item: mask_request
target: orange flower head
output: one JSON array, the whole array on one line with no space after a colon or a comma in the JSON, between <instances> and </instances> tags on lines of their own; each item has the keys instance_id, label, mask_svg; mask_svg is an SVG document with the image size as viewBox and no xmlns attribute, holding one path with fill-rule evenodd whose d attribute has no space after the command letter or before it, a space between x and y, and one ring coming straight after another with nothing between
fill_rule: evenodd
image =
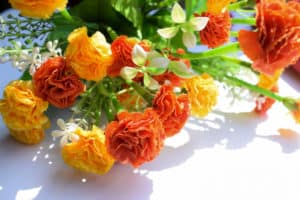
<instances>
[{"instance_id":1,"label":"orange flower head","mask_svg":"<svg viewBox=\"0 0 300 200\"><path fill-rule=\"evenodd\" d=\"M35 144L39 142L43 139L44 135L44 129L49 127L49 119L44 115L44 111L48 108L48 103L42 99L36 96L33 91L33 86L31 81L24 81L18 80L10 83L5 87L3 97L4 95L4 99L0 100L0 113L2 114L3 120L10 131L10 134L18 141L27 144Z\"/></svg>"},{"instance_id":2,"label":"orange flower head","mask_svg":"<svg viewBox=\"0 0 300 200\"><path fill-rule=\"evenodd\" d=\"M218 47L229 41L230 35L231 24L231 20L230 13L227 11L220 13L204 12L200 15L203 17L207 17L210 19L209 20L206 26L203 30L199 31L200 41L202 44L208 46L209 48L213 48Z\"/></svg>"},{"instance_id":3,"label":"orange flower head","mask_svg":"<svg viewBox=\"0 0 300 200\"><path fill-rule=\"evenodd\" d=\"M218 14L224 11L228 5L232 2L235 2L235 0L207 0L207 11L210 13L214 14Z\"/></svg>"},{"instance_id":4,"label":"orange flower head","mask_svg":"<svg viewBox=\"0 0 300 200\"><path fill-rule=\"evenodd\" d=\"M56 107L61 108L66 108L70 106L74 103L76 99L84 90L84 86L77 75L73 73L73 72L66 64L66 60L62 57L56 57L54 58L50 58L39 67L33 76L34 86L35 91L36 95L42 98L50 103Z\"/></svg>"},{"instance_id":5,"label":"orange flower head","mask_svg":"<svg viewBox=\"0 0 300 200\"><path fill-rule=\"evenodd\" d=\"M41 18L46 19L52 16L52 15L56 9L61 10L65 8L67 4L68 0L9 0L9 2L13 8L20 11L21 15L28 17L37 18Z\"/></svg>"},{"instance_id":6,"label":"orange flower head","mask_svg":"<svg viewBox=\"0 0 300 200\"><path fill-rule=\"evenodd\" d=\"M253 61L253 68L261 72L272 75L279 69L283 69L297 61L300 56L300 13L300 3L295 1L286 2L281 0L261 0L257 5L257 12L256 23L258 30L257 32L241 30L238 37L242 51Z\"/></svg>"},{"instance_id":7,"label":"orange flower head","mask_svg":"<svg viewBox=\"0 0 300 200\"><path fill-rule=\"evenodd\" d=\"M155 97L153 101L153 106L154 110L158 113L159 116L162 121L165 131L167 137L173 136L181 130L187 120L189 116L189 100L187 95L186 94L182 94L178 96L177 97L173 91L173 87L169 85L163 85L158 92Z\"/></svg>"},{"instance_id":8,"label":"orange flower head","mask_svg":"<svg viewBox=\"0 0 300 200\"><path fill-rule=\"evenodd\" d=\"M108 172L114 164L114 160L111 156L107 151L105 145L105 137L103 131L94 125L91 131L85 131L80 128L77 128L74 133L79 136L79 139L63 146L62 151L62 155L64 162L73 167L80 170L92 173L99 174L104 174Z\"/></svg>"},{"instance_id":9,"label":"orange flower head","mask_svg":"<svg viewBox=\"0 0 300 200\"><path fill-rule=\"evenodd\" d=\"M150 51L150 45L143 41L139 41L138 39L134 38L128 38L127 36L121 35L114 40L111 45L111 49L114 60L113 64L109 67L108 67L107 71L108 75L114 77L120 75L120 73L121 69L125 66L129 66L134 67L135 65L132 60L132 53L133 47L137 44L138 44L146 51Z\"/></svg>"},{"instance_id":10,"label":"orange flower head","mask_svg":"<svg viewBox=\"0 0 300 200\"><path fill-rule=\"evenodd\" d=\"M164 129L159 117L153 109L149 108L142 113L138 112L130 113L126 111L119 113L116 121L113 121L108 124L105 130L106 144L107 149L114 159L124 164L130 163L133 167L137 167L145 162L153 160L159 153L163 145L163 141L165 137Z\"/></svg>"},{"instance_id":11,"label":"orange flower head","mask_svg":"<svg viewBox=\"0 0 300 200\"><path fill-rule=\"evenodd\" d=\"M218 93L218 89L212 77L207 74L203 74L200 76L195 76L191 78L186 80L183 86L187 90L190 102L191 102L191 114L198 117L204 117L212 110L213 106L215 106L217 102Z\"/></svg>"},{"instance_id":12,"label":"orange flower head","mask_svg":"<svg viewBox=\"0 0 300 200\"><path fill-rule=\"evenodd\" d=\"M69 35L68 39L69 43L67 47L65 55L66 57L68 66L71 66L76 73L79 77L87 80L98 81L102 79L106 76L107 72L107 68L112 65L113 59L110 48L110 44L107 43L105 38L103 34L97 31L92 37L88 37L87 32L87 27L82 27L77 29L76 29Z\"/></svg>"}]
</instances>

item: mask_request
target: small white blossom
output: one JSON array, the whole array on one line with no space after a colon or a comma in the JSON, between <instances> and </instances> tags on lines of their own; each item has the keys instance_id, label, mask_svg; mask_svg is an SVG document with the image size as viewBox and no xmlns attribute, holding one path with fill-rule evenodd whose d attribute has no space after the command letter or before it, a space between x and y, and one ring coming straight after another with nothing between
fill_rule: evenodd
<instances>
[{"instance_id":1,"label":"small white blossom","mask_svg":"<svg viewBox=\"0 0 300 200\"><path fill-rule=\"evenodd\" d=\"M188 21L186 21L186 13L178 3L175 3L172 9L171 14L172 21L177 25L175 26L158 29L157 31L159 35L166 39L170 39L174 37L178 32L180 29L183 33L182 37L184 45L188 48L192 48L196 46L196 37L194 33L194 31L199 31L203 30L206 26L208 22L209 18L207 17L193 17Z\"/></svg>"},{"instance_id":2,"label":"small white blossom","mask_svg":"<svg viewBox=\"0 0 300 200\"><path fill-rule=\"evenodd\" d=\"M54 139L59 138L61 137L60 142L61 147L62 147L68 143L71 142L76 141L80 138L79 137L76 133L75 135L75 130L80 127L83 126L86 128L87 124L84 120L80 119L74 119L69 122L66 123L63 119L58 119L57 122L58 127L62 130L55 130L51 132L52 136Z\"/></svg>"}]
</instances>

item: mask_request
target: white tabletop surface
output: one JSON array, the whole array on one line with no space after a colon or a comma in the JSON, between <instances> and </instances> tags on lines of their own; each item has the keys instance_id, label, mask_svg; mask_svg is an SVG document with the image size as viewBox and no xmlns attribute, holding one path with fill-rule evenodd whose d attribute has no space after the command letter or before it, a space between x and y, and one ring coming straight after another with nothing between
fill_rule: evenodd
<instances>
[{"instance_id":1,"label":"white tabletop surface","mask_svg":"<svg viewBox=\"0 0 300 200\"><path fill-rule=\"evenodd\" d=\"M100 199L111 200L178 200L221 199L240 200L267 199L300 200L300 127L294 123L286 110L279 104L275 104L266 117L262 117L255 114L226 115L218 113L214 113L201 120L191 118L181 132L174 137L166 141L166 145L157 159L136 169L129 166L116 164L108 174L103 176L86 174L75 170L65 165L60 155L60 148L57 142L55 143L50 136L51 129L47 129L47 136L41 144L29 146L18 143L11 138L8 131L0 118L0 200L23 200L27 199L50 200L96 200ZM290 95L294 93L300 93L300 76L290 70L285 73L280 81L280 89L282 93ZM8 82L19 77L20 73L8 64L0 64L0 86L1 98L3 89ZM52 119L52 128L55 128L55 119L62 116L67 117L69 113L51 108L46 114ZM289 137L283 137L279 135L278 128L292 129L296 134Z\"/></svg>"}]
</instances>

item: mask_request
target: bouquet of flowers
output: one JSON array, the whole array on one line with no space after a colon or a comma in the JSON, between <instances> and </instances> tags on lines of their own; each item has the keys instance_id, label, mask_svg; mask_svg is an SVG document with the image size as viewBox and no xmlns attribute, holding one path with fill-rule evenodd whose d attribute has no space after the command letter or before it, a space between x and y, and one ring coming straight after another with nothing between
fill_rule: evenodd
<instances>
[{"instance_id":1,"label":"bouquet of flowers","mask_svg":"<svg viewBox=\"0 0 300 200\"><path fill-rule=\"evenodd\" d=\"M55 130L51 133L54 138L60 138L62 157L65 163L80 170L100 174L107 173L116 162L137 167L156 158L163 148L165 139L179 133L184 126L189 116L202 118L212 111L239 113L252 112L263 114L277 101L287 108L296 121L300 123L300 100L279 95L277 82L284 69L293 64L300 58L300 3L295 0L186 0L182 1L172 0L83 0L78 2L63 0L8 0L12 7L19 11L19 15L0 16L0 39L10 44L0 48L0 62L10 62L23 73L19 80L12 81L5 87L0 104L0 113L11 134L17 141L27 144L37 144L43 139L45 130L51 126L45 112L49 106L71 110L70 118L65 120L58 118L56 123L61 130Z\"/></svg>"}]
</instances>

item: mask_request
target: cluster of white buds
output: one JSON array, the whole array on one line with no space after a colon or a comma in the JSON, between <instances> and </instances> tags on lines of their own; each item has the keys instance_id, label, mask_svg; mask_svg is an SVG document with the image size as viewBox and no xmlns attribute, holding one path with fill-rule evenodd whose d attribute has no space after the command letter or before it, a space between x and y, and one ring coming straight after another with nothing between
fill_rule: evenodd
<instances>
[{"instance_id":1,"label":"cluster of white buds","mask_svg":"<svg viewBox=\"0 0 300 200\"><path fill-rule=\"evenodd\" d=\"M258 94L251 91L246 88L230 85L232 84L228 84L225 82L217 82L218 89L219 93L218 99L218 103L215 108L217 110L227 113L244 113L251 112L255 109L256 105L256 101L258 100L259 96ZM244 80L252 84L257 84L258 80L257 76L250 69L244 68L240 68L239 72L237 72L234 76L242 80Z\"/></svg>"},{"instance_id":2,"label":"cluster of white buds","mask_svg":"<svg viewBox=\"0 0 300 200\"><path fill-rule=\"evenodd\" d=\"M17 67L16 68L21 71L25 71L28 67L30 75L33 75L35 72L41 65L44 62L48 59L52 57L60 56L62 55L62 51L58 46L58 41L56 40L54 41L48 41L46 44L46 48L42 49L39 47L34 47L30 49L23 49L22 47L22 43L18 41L17 42L13 42L13 47L12 49L8 49L0 48L0 62L3 63L8 62L12 62L13 67Z\"/></svg>"}]
</instances>

